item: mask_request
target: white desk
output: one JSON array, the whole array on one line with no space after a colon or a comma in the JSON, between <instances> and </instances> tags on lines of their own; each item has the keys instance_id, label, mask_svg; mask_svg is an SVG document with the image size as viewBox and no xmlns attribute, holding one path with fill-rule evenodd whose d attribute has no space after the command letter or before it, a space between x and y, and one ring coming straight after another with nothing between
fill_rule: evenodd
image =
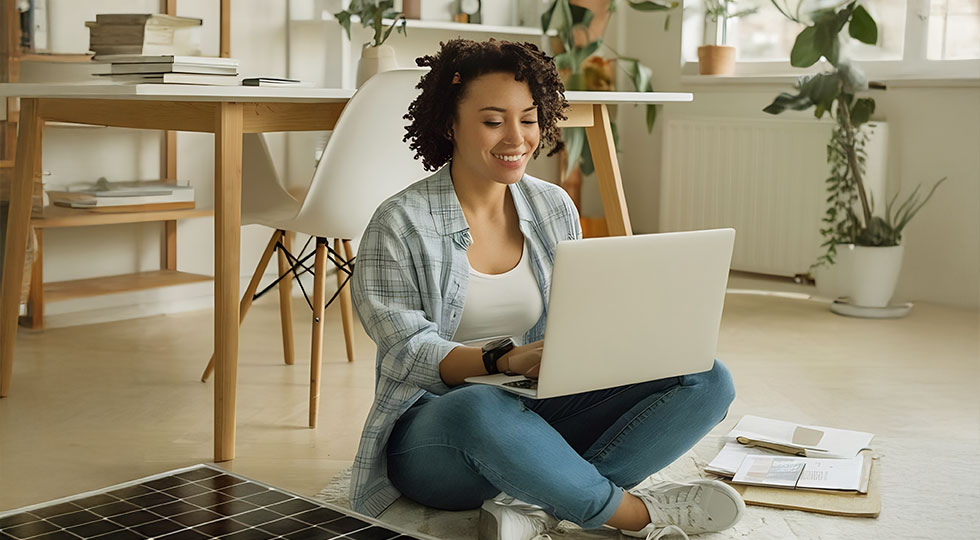
<instances>
[{"instance_id":1,"label":"white desk","mask_svg":"<svg viewBox=\"0 0 980 540\"><path fill-rule=\"evenodd\" d=\"M157 85L55 84L0 84L0 97L11 96L23 98L8 221L0 305L0 397L8 396L13 365L21 283L30 219L34 179L40 179L41 148L40 141L45 120L120 127L215 133L215 268L214 307L215 311L214 458L215 462L234 459L239 316L242 134L259 132L331 130L354 91L342 89ZM566 98L571 106L561 127L586 127L610 235L629 235L631 231L610 124L607 104L651 104L692 101L692 93L566 92Z\"/></svg>"}]
</instances>

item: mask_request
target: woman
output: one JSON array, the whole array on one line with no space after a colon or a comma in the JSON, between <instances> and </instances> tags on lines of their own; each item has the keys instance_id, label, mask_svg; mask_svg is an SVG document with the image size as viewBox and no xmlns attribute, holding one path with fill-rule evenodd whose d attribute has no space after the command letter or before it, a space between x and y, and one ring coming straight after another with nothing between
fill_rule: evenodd
<instances>
[{"instance_id":1,"label":"woman","mask_svg":"<svg viewBox=\"0 0 980 540\"><path fill-rule=\"evenodd\" d=\"M563 87L551 59L532 44L454 40L443 44L439 53L416 60L431 69L418 84L422 92L409 108L406 140L433 173L380 205L362 237L353 279L354 302L367 333L378 344L376 394L355 459L351 499L355 510L377 516L401 494L426 505L451 511L484 507L501 526L519 528L508 535L524 540L543 532L558 517L588 528L607 524L629 534L648 537L682 529L687 533L721 530L737 522L745 506L734 490L719 482L665 483L644 491L627 491L686 452L725 416L735 392L727 369L718 361L709 372L550 399L532 401L490 386L463 384L466 377L502 371L536 376L541 355L550 280L556 243L582 237L576 210L562 188L524 174L527 163L546 144L554 155L562 146L557 122L564 117ZM501 493L541 508L489 500ZM511 337L517 346L493 338Z\"/></svg>"}]
</instances>

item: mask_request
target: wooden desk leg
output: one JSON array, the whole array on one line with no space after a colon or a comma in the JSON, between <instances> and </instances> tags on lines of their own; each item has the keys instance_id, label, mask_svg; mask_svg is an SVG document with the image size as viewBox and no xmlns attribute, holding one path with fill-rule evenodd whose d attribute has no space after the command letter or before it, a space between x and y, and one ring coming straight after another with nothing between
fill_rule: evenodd
<instances>
[{"instance_id":1,"label":"wooden desk leg","mask_svg":"<svg viewBox=\"0 0 980 540\"><path fill-rule=\"evenodd\" d=\"M29 230L35 175L35 164L40 160L35 156L40 154L40 122L36 99L23 99L21 105L20 120L14 172L11 182L10 199L6 234L2 283L0 287L0 398L7 396L10 388L18 323L23 274Z\"/></svg>"},{"instance_id":2,"label":"wooden desk leg","mask_svg":"<svg viewBox=\"0 0 980 540\"><path fill-rule=\"evenodd\" d=\"M214 462L230 461L235 458L237 361L238 357L241 212L241 194L243 109L241 103L219 103L216 113L215 138L215 273L214 296L215 347Z\"/></svg>"},{"instance_id":3,"label":"wooden desk leg","mask_svg":"<svg viewBox=\"0 0 980 540\"><path fill-rule=\"evenodd\" d=\"M588 139L598 181L608 228L609 234L613 236L622 235L632 235L631 225L622 185L622 180L612 133L608 109L605 104L594 104L593 109L594 124L586 129Z\"/></svg>"}]
</instances>

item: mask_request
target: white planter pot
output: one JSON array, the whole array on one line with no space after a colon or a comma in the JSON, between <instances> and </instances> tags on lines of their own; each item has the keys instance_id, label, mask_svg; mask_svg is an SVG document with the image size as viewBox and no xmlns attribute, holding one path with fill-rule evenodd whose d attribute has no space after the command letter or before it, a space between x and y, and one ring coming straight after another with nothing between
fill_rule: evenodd
<instances>
[{"instance_id":1,"label":"white planter pot","mask_svg":"<svg viewBox=\"0 0 980 540\"><path fill-rule=\"evenodd\" d=\"M820 295L831 299L848 298L848 304L864 307L887 307L896 287L901 268L904 251L904 246L876 247L848 245L838 245L836 262L833 266L814 269L817 290Z\"/></svg>"},{"instance_id":2,"label":"white planter pot","mask_svg":"<svg viewBox=\"0 0 980 540\"><path fill-rule=\"evenodd\" d=\"M362 50L361 57L358 64L356 83L359 88L367 79L380 72L397 69L398 67L395 57L394 49L387 45L382 45L377 47L369 46L365 46Z\"/></svg>"},{"instance_id":3,"label":"white planter pot","mask_svg":"<svg viewBox=\"0 0 980 540\"><path fill-rule=\"evenodd\" d=\"M887 307L893 295L901 269L904 252L904 246L877 247L852 246L850 267L851 281L849 298L852 305L867 307Z\"/></svg>"}]
</instances>

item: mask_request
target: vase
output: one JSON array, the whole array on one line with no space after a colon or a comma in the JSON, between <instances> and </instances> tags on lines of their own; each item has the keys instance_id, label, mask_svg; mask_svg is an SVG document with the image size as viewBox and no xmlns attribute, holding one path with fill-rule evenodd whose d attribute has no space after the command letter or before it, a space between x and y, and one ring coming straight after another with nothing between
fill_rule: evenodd
<instances>
[{"instance_id":1,"label":"vase","mask_svg":"<svg viewBox=\"0 0 980 540\"><path fill-rule=\"evenodd\" d=\"M735 74L735 47L730 46L708 45L698 47L699 71L700 75L711 75L730 76Z\"/></svg>"},{"instance_id":2,"label":"vase","mask_svg":"<svg viewBox=\"0 0 980 540\"><path fill-rule=\"evenodd\" d=\"M858 306L883 308L889 305L898 281L904 253L904 247L900 245L883 247L850 246L850 266L849 303Z\"/></svg>"},{"instance_id":3,"label":"vase","mask_svg":"<svg viewBox=\"0 0 980 540\"><path fill-rule=\"evenodd\" d=\"M831 299L846 298L848 304L861 307L881 308L888 307L895 290L900 272L904 253L904 246L871 247L846 244L837 246L837 254L834 266L814 268L814 275L817 290L820 295Z\"/></svg>"},{"instance_id":4,"label":"vase","mask_svg":"<svg viewBox=\"0 0 980 540\"><path fill-rule=\"evenodd\" d=\"M361 57L358 64L356 83L358 88L367 80L375 74L385 71L397 69L398 67L393 48L387 45L381 45L379 46L365 46L362 50Z\"/></svg>"},{"instance_id":5,"label":"vase","mask_svg":"<svg viewBox=\"0 0 980 540\"><path fill-rule=\"evenodd\" d=\"M421 0L403 0L402 9L405 18L410 19L421 19Z\"/></svg>"}]
</instances>

